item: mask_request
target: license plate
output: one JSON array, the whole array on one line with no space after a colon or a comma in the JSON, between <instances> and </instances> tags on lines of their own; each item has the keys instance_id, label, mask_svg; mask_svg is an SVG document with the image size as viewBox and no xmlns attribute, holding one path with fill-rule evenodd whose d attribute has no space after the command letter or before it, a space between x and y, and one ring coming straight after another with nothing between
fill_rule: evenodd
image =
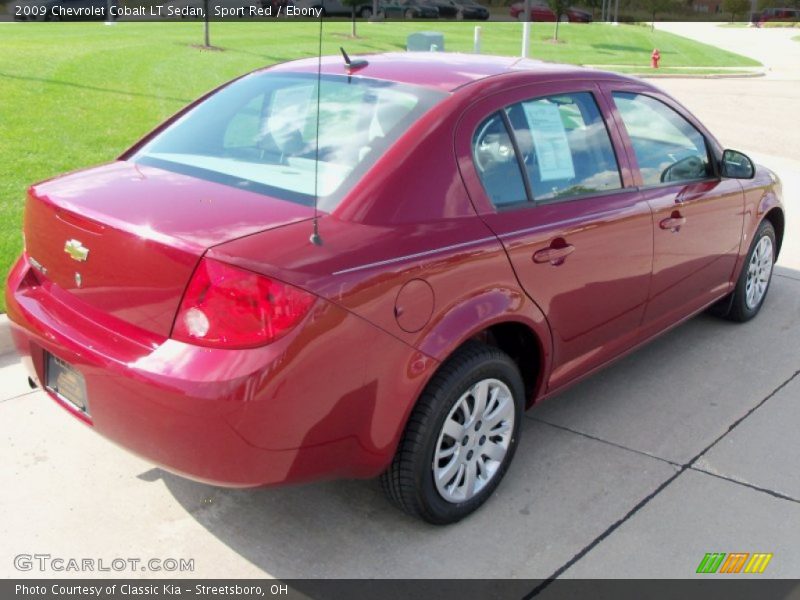
<instances>
[{"instance_id":1,"label":"license plate","mask_svg":"<svg viewBox=\"0 0 800 600\"><path fill-rule=\"evenodd\" d=\"M60 398L79 411L88 414L88 406L84 376L66 362L50 354L47 354L46 381L46 387Z\"/></svg>"}]
</instances>

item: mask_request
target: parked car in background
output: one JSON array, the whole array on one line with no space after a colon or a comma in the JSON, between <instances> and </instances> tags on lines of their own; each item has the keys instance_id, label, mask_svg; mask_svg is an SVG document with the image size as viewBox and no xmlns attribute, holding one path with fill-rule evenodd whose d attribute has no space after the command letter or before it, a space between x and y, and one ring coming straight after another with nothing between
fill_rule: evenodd
<instances>
[{"instance_id":1,"label":"parked car in background","mask_svg":"<svg viewBox=\"0 0 800 600\"><path fill-rule=\"evenodd\" d=\"M577 23L591 23L593 19L592 13L588 11L573 7L570 7L567 11L566 20L570 22ZM564 18L562 15L562 21Z\"/></svg>"},{"instance_id":2,"label":"parked car in background","mask_svg":"<svg viewBox=\"0 0 800 600\"><path fill-rule=\"evenodd\" d=\"M490 16L490 12L487 7L471 0L453 0L459 10L460 16L456 17L470 20L488 20Z\"/></svg>"},{"instance_id":3,"label":"parked car in background","mask_svg":"<svg viewBox=\"0 0 800 600\"><path fill-rule=\"evenodd\" d=\"M439 16L439 8L426 3L426 0L396 0L389 2L384 2L380 5L385 18L404 19L437 19Z\"/></svg>"},{"instance_id":4,"label":"parked car in background","mask_svg":"<svg viewBox=\"0 0 800 600\"><path fill-rule=\"evenodd\" d=\"M544 2L530 2L530 21L555 21L556 19L555 14ZM509 10L510 16L518 20L522 21L526 20L524 12L524 2L517 2L510 5Z\"/></svg>"},{"instance_id":5,"label":"parked car in background","mask_svg":"<svg viewBox=\"0 0 800 600\"><path fill-rule=\"evenodd\" d=\"M379 476L390 500L408 513L439 525L460 520L493 496L519 445L523 412L705 309L739 323L757 316L765 300L786 227L779 180L770 170L723 146L685 107L645 80L590 69L504 57L427 52L369 55L347 64L338 56L281 63L236 79L179 112L110 163L56 177L29 187L25 208L23 253L10 272L5 294L11 333L33 385L86 426L166 469L212 484L242 487ZM71 459L89 469L93 458L76 453ZM557 455L538 458L557 469Z\"/></svg>"},{"instance_id":6,"label":"parked car in background","mask_svg":"<svg viewBox=\"0 0 800 600\"><path fill-rule=\"evenodd\" d=\"M178 19L202 19L205 8L205 0L169 0L162 5L162 14ZM208 0L209 16L214 17L218 8L236 12L227 12L223 15L228 19L237 18L247 18L250 14L250 7L264 7L263 0Z\"/></svg>"},{"instance_id":7,"label":"parked car in background","mask_svg":"<svg viewBox=\"0 0 800 600\"><path fill-rule=\"evenodd\" d=\"M353 8L349 5L344 3L340 0L295 0L294 5L300 8L322 8L322 16L341 17L351 17ZM355 11L356 15L365 18L372 17L373 3L366 1L357 5Z\"/></svg>"},{"instance_id":8,"label":"parked car in background","mask_svg":"<svg viewBox=\"0 0 800 600\"><path fill-rule=\"evenodd\" d=\"M554 22L556 19L556 14L548 5L542 2L532 2L530 9L530 20L535 21ZM593 21L591 13L574 7L570 7L565 14L561 16L561 20L566 22L585 23L589 23ZM518 2L510 6L509 13L513 18L522 21L526 20L524 12L524 3Z\"/></svg>"},{"instance_id":9,"label":"parked car in background","mask_svg":"<svg viewBox=\"0 0 800 600\"><path fill-rule=\"evenodd\" d=\"M759 13L756 20L759 25L767 22L796 22L800 21L800 9L794 8L787 8L766 8Z\"/></svg>"},{"instance_id":10,"label":"parked car in background","mask_svg":"<svg viewBox=\"0 0 800 600\"><path fill-rule=\"evenodd\" d=\"M422 3L428 6L435 7L438 11L438 17L446 19L455 19L459 18L459 6L452 0L421 0Z\"/></svg>"},{"instance_id":11,"label":"parked car in background","mask_svg":"<svg viewBox=\"0 0 800 600\"><path fill-rule=\"evenodd\" d=\"M287 7L296 5L294 0L260 0L261 8L271 8L273 16L280 14L284 15L287 13L285 11Z\"/></svg>"}]
</instances>

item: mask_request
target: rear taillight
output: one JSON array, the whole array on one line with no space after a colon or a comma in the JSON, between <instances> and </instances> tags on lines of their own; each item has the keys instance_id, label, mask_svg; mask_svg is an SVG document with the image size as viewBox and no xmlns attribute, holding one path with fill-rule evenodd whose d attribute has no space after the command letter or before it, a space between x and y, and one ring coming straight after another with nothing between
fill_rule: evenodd
<instances>
[{"instance_id":1,"label":"rear taillight","mask_svg":"<svg viewBox=\"0 0 800 600\"><path fill-rule=\"evenodd\" d=\"M314 301L314 296L302 290L257 274L210 259L204 258L197 267L186 291L177 314L171 337L177 340L198 345L222 348L242 348L263 345L276 340L292 329L308 311Z\"/></svg>"}]
</instances>

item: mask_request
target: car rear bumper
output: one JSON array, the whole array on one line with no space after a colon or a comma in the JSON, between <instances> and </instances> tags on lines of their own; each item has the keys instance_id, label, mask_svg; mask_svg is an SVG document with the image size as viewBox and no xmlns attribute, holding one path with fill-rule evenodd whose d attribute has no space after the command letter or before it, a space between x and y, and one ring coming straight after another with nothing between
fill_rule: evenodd
<instances>
[{"instance_id":1,"label":"car rear bumper","mask_svg":"<svg viewBox=\"0 0 800 600\"><path fill-rule=\"evenodd\" d=\"M80 412L52 391L45 390L53 400L106 438L172 472L211 484L246 487L342 477L373 477L382 471L391 459L410 400L391 403L377 396L377 386L365 385L367 350L385 344L409 356L408 348L347 312L320 300L309 316L314 322L265 347L246 350L216 350L184 344L170 339L155 339L125 323L105 321L87 313L72 298L37 276L23 255L10 273L6 295L14 342L32 378L41 387L45 381L45 359L48 352L73 366L85 378L89 415ZM353 351L340 352L332 364L322 365L308 341L333 344L326 336L335 335ZM378 405L388 408L376 415ZM301 352L307 360L296 360Z\"/></svg>"}]
</instances>

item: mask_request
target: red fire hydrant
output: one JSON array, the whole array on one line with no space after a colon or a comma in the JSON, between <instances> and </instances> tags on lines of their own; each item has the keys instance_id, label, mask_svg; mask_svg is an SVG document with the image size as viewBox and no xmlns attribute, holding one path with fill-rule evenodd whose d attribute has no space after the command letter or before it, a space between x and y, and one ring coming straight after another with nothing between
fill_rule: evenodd
<instances>
[{"instance_id":1,"label":"red fire hydrant","mask_svg":"<svg viewBox=\"0 0 800 600\"><path fill-rule=\"evenodd\" d=\"M658 49L654 49L651 55L651 68L657 69L659 66L658 64L660 60L660 54Z\"/></svg>"}]
</instances>

